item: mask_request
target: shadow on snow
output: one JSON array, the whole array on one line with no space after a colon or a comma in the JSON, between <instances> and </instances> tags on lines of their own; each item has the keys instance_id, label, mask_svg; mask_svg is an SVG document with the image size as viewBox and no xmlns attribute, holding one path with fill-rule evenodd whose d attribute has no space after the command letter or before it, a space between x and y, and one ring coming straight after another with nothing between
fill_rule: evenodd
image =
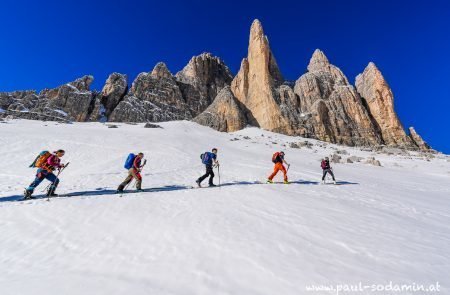
<instances>
[{"instance_id":1,"label":"shadow on snow","mask_svg":"<svg viewBox=\"0 0 450 295\"><path fill-rule=\"evenodd\" d=\"M73 192L61 195L61 197L93 196L112 195L119 194L113 189L98 188L90 191L85 191ZM160 192L175 191L192 189L192 186L178 185L172 185L160 187L143 189L141 193L149 193ZM241 181L239 182L235 182L225 183L221 184L221 187L233 186L248 185L260 185L267 184L262 182L256 181ZM9 202L20 201L24 198L22 195L11 195L13 196L0 197L0 203L5 202ZM321 183L316 181L299 180L290 182L291 184L312 185L318 185ZM359 183L350 182L346 181L338 181L336 185L358 185ZM35 196L37 197L33 200L39 199L43 199L48 198L43 194ZM139 192L132 190L128 190L124 194L133 194ZM282 184L282 182L278 182L277 184Z\"/></svg>"}]
</instances>

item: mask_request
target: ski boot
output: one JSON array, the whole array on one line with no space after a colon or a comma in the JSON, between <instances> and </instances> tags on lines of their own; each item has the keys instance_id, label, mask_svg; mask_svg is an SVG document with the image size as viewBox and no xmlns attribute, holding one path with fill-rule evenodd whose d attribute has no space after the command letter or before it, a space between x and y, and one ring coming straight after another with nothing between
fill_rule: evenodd
<instances>
[{"instance_id":1,"label":"ski boot","mask_svg":"<svg viewBox=\"0 0 450 295\"><path fill-rule=\"evenodd\" d=\"M333 181L333 184L336 185L337 184L336 181Z\"/></svg>"},{"instance_id":2,"label":"ski boot","mask_svg":"<svg viewBox=\"0 0 450 295\"><path fill-rule=\"evenodd\" d=\"M216 185L212 183L208 185L210 186L208 187L216 187Z\"/></svg>"},{"instance_id":3,"label":"ski boot","mask_svg":"<svg viewBox=\"0 0 450 295\"><path fill-rule=\"evenodd\" d=\"M267 181L268 184L273 184L273 181L269 179Z\"/></svg>"},{"instance_id":4,"label":"ski boot","mask_svg":"<svg viewBox=\"0 0 450 295\"><path fill-rule=\"evenodd\" d=\"M323 181L322 179L321 184L324 185L325 183L324 179Z\"/></svg>"},{"instance_id":5,"label":"ski boot","mask_svg":"<svg viewBox=\"0 0 450 295\"><path fill-rule=\"evenodd\" d=\"M56 197L59 195L55 193L56 188L52 187L48 190L48 191L46 196L49 197Z\"/></svg>"},{"instance_id":6,"label":"ski boot","mask_svg":"<svg viewBox=\"0 0 450 295\"><path fill-rule=\"evenodd\" d=\"M201 182L198 180L196 180L196 182L199 188L203 187L201 186Z\"/></svg>"},{"instance_id":7,"label":"ski boot","mask_svg":"<svg viewBox=\"0 0 450 295\"><path fill-rule=\"evenodd\" d=\"M36 198L32 196L33 191L25 190L24 193L24 200L32 199Z\"/></svg>"},{"instance_id":8,"label":"ski boot","mask_svg":"<svg viewBox=\"0 0 450 295\"><path fill-rule=\"evenodd\" d=\"M290 184L290 182L288 181L284 181L284 184Z\"/></svg>"}]
</instances>

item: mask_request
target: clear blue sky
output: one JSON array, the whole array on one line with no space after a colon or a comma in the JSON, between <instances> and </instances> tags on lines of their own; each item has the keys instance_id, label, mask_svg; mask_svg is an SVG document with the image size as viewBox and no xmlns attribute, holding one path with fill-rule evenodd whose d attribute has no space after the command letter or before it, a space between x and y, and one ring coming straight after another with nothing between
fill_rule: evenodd
<instances>
[{"instance_id":1,"label":"clear blue sky","mask_svg":"<svg viewBox=\"0 0 450 295\"><path fill-rule=\"evenodd\" d=\"M304 72L313 50L318 47L324 51L332 63L340 67L352 82L370 61L375 61L394 91L396 109L405 128L411 125L435 148L450 153L449 111L450 105L450 1L345 1L277 1L270 3L262 1L163 1L39 1L1 0L0 7L0 91L54 87L86 74L95 76L94 88L100 90L109 73L116 71L127 74L131 82L139 72L150 71L158 61L165 61L172 72L176 73L187 63L191 56L207 51L220 56L235 74L247 50L249 29L253 18L261 19L276 59L286 79L295 80Z\"/></svg>"}]
</instances>

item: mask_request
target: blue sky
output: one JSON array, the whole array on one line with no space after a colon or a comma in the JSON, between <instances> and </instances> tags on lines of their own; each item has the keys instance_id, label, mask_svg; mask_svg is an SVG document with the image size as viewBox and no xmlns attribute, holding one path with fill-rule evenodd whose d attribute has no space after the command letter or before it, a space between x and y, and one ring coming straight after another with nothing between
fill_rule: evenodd
<instances>
[{"instance_id":1,"label":"blue sky","mask_svg":"<svg viewBox=\"0 0 450 295\"><path fill-rule=\"evenodd\" d=\"M269 38L272 50L286 79L295 80L305 72L310 57L315 48L321 48L333 64L339 66L353 83L357 74L363 71L369 61L375 62L394 91L396 109L405 127L413 126L436 149L450 153L450 134L448 130L450 97L450 1L326 1L279 1L275 2L251 1L87 1L20 1L0 0L0 91L54 87L86 74L92 74L96 78L93 88L100 89L110 72L127 73L130 83L139 72L150 71L158 61L164 61L173 73L179 71L192 56L207 51L221 57L235 74L247 50L249 29L253 19L260 19Z\"/></svg>"}]
</instances>

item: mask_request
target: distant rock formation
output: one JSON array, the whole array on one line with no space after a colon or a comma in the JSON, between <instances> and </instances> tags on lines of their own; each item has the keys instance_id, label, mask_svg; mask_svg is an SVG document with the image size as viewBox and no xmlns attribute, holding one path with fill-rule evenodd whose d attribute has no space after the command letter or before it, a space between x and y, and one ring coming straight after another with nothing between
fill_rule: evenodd
<instances>
[{"instance_id":1,"label":"distant rock formation","mask_svg":"<svg viewBox=\"0 0 450 295\"><path fill-rule=\"evenodd\" d=\"M95 102L95 106L92 112L90 121L107 121L107 119L111 114L120 102L122 101L128 90L127 76L119 73L112 73L108 78L100 94L97 98Z\"/></svg>"},{"instance_id":2,"label":"distant rock formation","mask_svg":"<svg viewBox=\"0 0 450 295\"><path fill-rule=\"evenodd\" d=\"M193 121L205 126L207 126L222 132L231 132L243 129L246 125L246 120L244 111L239 105L229 86L225 86L219 93L212 104L202 113L193 120Z\"/></svg>"},{"instance_id":3,"label":"distant rock formation","mask_svg":"<svg viewBox=\"0 0 450 295\"><path fill-rule=\"evenodd\" d=\"M156 122L189 119L193 118L179 88L174 76L170 72L164 63L158 63L150 73L143 73L139 74L132 84L130 91L125 97L117 106L111 114L108 121L119 122Z\"/></svg>"},{"instance_id":4,"label":"distant rock formation","mask_svg":"<svg viewBox=\"0 0 450 295\"><path fill-rule=\"evenodd\" d=\"M277 89L283 82L283 78L273 55L270 49L268 40L264 33L261 23L256 19L251 26L248 52L248 56L242 61L240 70L232 82L231 88L235 96L249 111L248 117L251 124L255 125L267 130L289 134L295 133L290 123L283 115L281 109L282 108Z\"/></svg>"},{"instance_id":5,"label":"distant rock formation","mask_svg":"<svg viewBox=\"0 0 450 295\"><path fill-rule=\"evenodd\" d=\"M304 125L302 132L304 136L310 136L315 137L321 140L348 145L376 145L381 144L381 139L374 125L366 108L364 107L363 102L353 86L349 84L347 78L340 69L330 63L324 53L320 50L316 50L313 55L308 66L308 72L301 76L295 83L294 92L298 95L300 102L300 108L302 113L309 113L313 116Z\"/></svg>"},{"instance_id":6,"label":"distant rock formation","mask_svg":"<svg viewBox=\"0 0 450 295\"><path fill-rule=\"evenodd\" d=\"M5 110L11 113L16 117L28 119L56 119L82 121L87 121L91 112L94 107L94 103L98 93L89 89L93 80L93 76L85 76L76 80L53 89L44 89L38 94L34 91L22 91L7 93L0 93L0 100L2 104L9 101L9 105L3 105Z\"/></svg>"},{"instance_id":7,"label":"distant rock formation","mask_svg":"<svg viewBox=\"0 0 450 295\"><path fill-rule=\"evenodd\" d=\"M233 78L233 77L230 71L223 61L219 58L214 56L209 53L203 53L200 55L194 56L182 70L176 74L176 79L182 93L191 112L192 116L196 116L205 110L213 101L222 88L230 84Z\"/></svg>"},{"instance_id":8,"label":"distant rock formation","mask_svg":"<svg viewBox=\"0 0 450 295\"><path fill-rule=\"evenodd\" d=\"M385 79L374 63L370 63L362 73L356 77L355 88L340 69L331 63L321 50L315 50L305 73L294 82L284 80L260 23L256 20L251 24L247 57L242 60L239 71L235 77L221 59L209 53L205 53L192 57L186 66L174 76L163 62L158 63L151 72L138 74L129 89L126 75L113 73L108 77L101 92L89 90L94 77L86 76L53 89L45 89L38 93L31 91L0 92L0 118L10 116L29 119L48 120L119 122L156 122L176 120L191 120L220 131L229 132L244 128L248 124L278 133L314 138L328 142L354 146L386 146L398 148L419 149L426 152L432 148L411 128L407 136L394 109L393 94Z\"/></svg>"},{"instance_id":9,"label":"distant rock formation","mask_svg":"<svg viewBox=\"0 0 450 295\"><path fill-rule=\"evenodd\" d=\"M394 110L393 94L389 86L381 73L374 63L370 62L362 74L358 75L356 78L356 86L358 91L367 104L368 109L373 117L381 134L383 140L386 145L393 146L402 146L411 147L412 143L410 138L406 134Z\"/></svg>"},{"instance_id":10,"label":"distant rock formation","mask_svg":"<svg viewBox=\"0 0 450 295\"><path fill-rule=\"evenodd\" d=\"M427 151L431 150L431 147L424 141L420 135L416 132L414 127L409 127L410 137L413 142L418 146L421 151Z\"/></svg>"}]
</instances>

